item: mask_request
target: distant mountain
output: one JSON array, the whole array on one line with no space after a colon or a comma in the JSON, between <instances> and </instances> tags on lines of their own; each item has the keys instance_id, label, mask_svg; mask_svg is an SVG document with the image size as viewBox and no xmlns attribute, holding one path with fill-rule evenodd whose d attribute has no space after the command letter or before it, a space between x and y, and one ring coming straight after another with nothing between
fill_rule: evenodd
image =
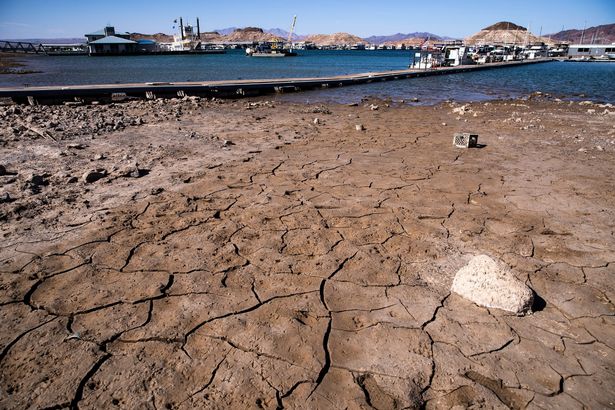
<instances>
[{"instance_id":1,"label":"distant mountain","mask_svg":"<svg viewBox=\"0 0 615 410\"><path fill-rule=\"evenodd\" d=\"M391 35L379 36L372 36L364 38L364 40L371 44L376 44L378 45L387 43L388 44L392 44L403 43L403 40L410 39L414 39L418 38L423 39L429 38L433 40L447 40L451 38L439 36L435 34L427 32L413 32L415 33L402 34L404 33L399 33Z\"/></svg>"},{"instance_id":2,"label":"distant mountain","mask_svg":"<svg viewBox=\"0 0 615 410\"><path fill-rule=\"evenodd\" d=\"M282 38L287 39L290 33L286 30L277 28L272 28L274 29L266 29L264 30L265 32ZM295 33L293 33L292 40L295 41L302 41L307 37L306 35L302 35Z\"/></svg>"},{"instance_id":3,"label":"distant mountain","mask_svg":"<svg viewBox=\"0 0 615 410\"><path fill-rule=\"evenodd\" d=\"M35 44L69 44L86 43L86 37L81 37L79 38L44 38L20 39L6 40L8 41L12 41L27 42Z\"/></svg>"},{"instance_id":4,"label":"distant mountain","mask_svg":"<svg viewBox=\"0 0 615 410\"><path fill-rule=\"evenodd\" d=\"M219 29L213 30L216 32L222 35L228 35L232 33L238 29L238 27L228 27L230 28Z\"/></svg>"},{"instance_id":5,"label":"distant mountain","mask_svg":"<svg viewBox=\"0 0 615 410\"><path fill-rule=\"evenodd\" d=\"M499 22L486 28L485 28L471 36L470 36L465 39L465 43L470 45L491 44L516 44L521 45L527 43L537 43L541 42L548 43L553 43L547 37L539 37L529 32L526 28L510 22Z\"/></svg>"},{"instance_id":6,"label":"distant mountain","mask_svg":"<svg viewBox=\"0 0 615 410\"><path fill-rule=\"evenodd\" d=\"M551 39L559 42L580 43L582 39L585 44L591 43L600 44L610 44L615 42L615 23L611 24L603 25L587 28L585 31L576 29L567 30L552 34L546 35L546 37L551 37Z\"/></svg>"}]
</instances>

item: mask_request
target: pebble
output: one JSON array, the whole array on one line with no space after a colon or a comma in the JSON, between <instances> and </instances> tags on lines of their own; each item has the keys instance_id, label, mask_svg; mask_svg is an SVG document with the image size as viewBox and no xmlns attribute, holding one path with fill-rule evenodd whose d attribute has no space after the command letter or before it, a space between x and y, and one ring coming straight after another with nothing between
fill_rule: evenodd
<instances>
[{"instance_id":1,"label":"pebble","mask_svg":"<svg viewBox=\"0 0 615 410\"><path fill-rule=\"evenodd\" d=\"M313 121L313 122L315 125L319 125L320 124L320 120L317 118L316 117Z\"/></svg>"},{"instance_id":2,"label":"pebble","mask_svg":"<svg viewBox=\"0 0 615 410\"><path fill-rule=\"evenodd\" d=\"M223 143L223 147L227 147L229 146L236 145L233 141L229 140L224 140Z\"/></svg>"},{"instance_id":3,"label":"pebble","mask_svg":"<svg viewBox=\"0 0 615 410\"><path fill-rule=\"evenodd\" d=\"M359 124L355 125L356 132L357 131L364 131L365 129L365 128L362 124Z\"/></svg>"},{"instance_id":4,"label":"pebble","mask_svg":"<svg viewBox=\"0 0 615 410\"><path fill-rule=\"evenodd\" d=\"M379 106L377 105L371 104L370 106L370 110L375 111L379 109Z\"/></svg>"}]
</instances>

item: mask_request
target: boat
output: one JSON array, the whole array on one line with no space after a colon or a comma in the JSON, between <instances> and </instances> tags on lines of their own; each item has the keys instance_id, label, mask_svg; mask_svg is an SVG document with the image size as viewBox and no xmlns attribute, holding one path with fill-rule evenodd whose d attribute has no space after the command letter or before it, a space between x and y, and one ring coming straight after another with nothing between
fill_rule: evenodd
<instances>
[{"instance_id":1,"label":"boat","mask_svg":"<svg viewBox=\"0 0 615 410\"><path fill-rule=\"evenodd\" d=\"M268 57L272 58L281 57L295 56L298 54L290 49L285 48L283 43L279 42L263 42L254 48L250 48L250 47L246 49L246 55L253 57Z\"/></svg>"},{"instance_id":2,"label":"boat","mask_svg":"<svg viewBox=\"0 0 615 410\"><path fill-rule=\"evenodd\" d=\"M162 43L163 54L222 54L226 53L225 48L214 45L206 45L201 42L201 35L199 18L196 19L197 23L196 27L189 24L185 25L184 26L182 17L179 18L179 33L173 35L173 42L169 43ZM173 23L177 23L176 19Z\"/></svg>"},{"instance_id":3,"label":"boat","mask_svg":"<svg viewBox=\"0 0 615 410\"><path fill-rule=\"evenodd\" d=\"M294 29L296 24L297 16L294 16L288 39L289 48L288 49L282 41L264 42L260 43L254 48L249 47L245 50L247 55L253 57L279 58L282 57L297 56L297 53L293 49L292 37L294 32Z\"/></svg>"}]
</instances>

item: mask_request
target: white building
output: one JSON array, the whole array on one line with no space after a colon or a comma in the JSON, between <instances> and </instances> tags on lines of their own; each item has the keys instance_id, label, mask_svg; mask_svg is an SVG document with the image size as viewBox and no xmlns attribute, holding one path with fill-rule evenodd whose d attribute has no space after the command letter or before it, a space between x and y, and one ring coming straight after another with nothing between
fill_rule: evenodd
<instances>
[{"instance_id":1,"label":"white building","mask_svg":"<svg viewBox=\"0 0 615 410\"><path fill-rule=\"evenodd\" d=\"M569 46L568 53L568 58L578 58L582 57L593 58L604 58L615 59L615 44L608 45L588 44L574 44Z\"/></svg>"}]
</instances>

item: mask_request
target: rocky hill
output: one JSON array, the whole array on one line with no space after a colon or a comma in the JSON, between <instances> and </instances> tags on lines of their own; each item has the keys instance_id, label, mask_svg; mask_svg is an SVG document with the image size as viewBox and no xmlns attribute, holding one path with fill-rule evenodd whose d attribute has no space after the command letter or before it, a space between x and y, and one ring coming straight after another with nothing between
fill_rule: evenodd
<instances>
[{"instance_id":1,"label":"rocky hill","mask_svg":"<svg viewBox=\"0 0 615 410\"><path fill-rule=\"evenodd\" d=\"M548 43L554 43L548 37L539 37L531 33L524 27L515 24L511 22L500 22L485 28L473 35L466 38L465 41L468 44L472 44L476 45L481 44L520 44L541 42Z\"/></svg>"},{"instance_id":2,"label":"rocky hill","mask_svg":"<svg viewBox=\"0 0 615 410\"><path fill-rule=\"evenodd\" d=\"M310 35L305 38L305 42L311 42L319 46L344 45L367 44L365 40L357 36L347 33L335 33L330 35L326 34L322 34Z\"/></svg>"},{"instance_id":3,"label":"rocky hill","mask_svg":"<svg viewBox=\"0 0 615 410\"><path fill-rule=\"evenodd\" d=\"M548 35L553 40L559 42L576 43L580 43L583 38L583 43L592 43L592 39L595 44L610 44L615 42L615 23L611 24L603 25L587 28L583 34L583 30L574 29L562 31L554 34Z\"/></svg>"},{"instance_id":4,"label":"rocky hill","mask_svg":"<svg viewBox=\"0 0 615 410\"><path fill-rule=\"evenodd\" d=\"M224 37L226 42L255 42L278 41L284 41L284 38L268 33L266 33L263 29L254 27L245 27L247 28L237 29L230 34Z\"/></svg>"}]
</instances>

